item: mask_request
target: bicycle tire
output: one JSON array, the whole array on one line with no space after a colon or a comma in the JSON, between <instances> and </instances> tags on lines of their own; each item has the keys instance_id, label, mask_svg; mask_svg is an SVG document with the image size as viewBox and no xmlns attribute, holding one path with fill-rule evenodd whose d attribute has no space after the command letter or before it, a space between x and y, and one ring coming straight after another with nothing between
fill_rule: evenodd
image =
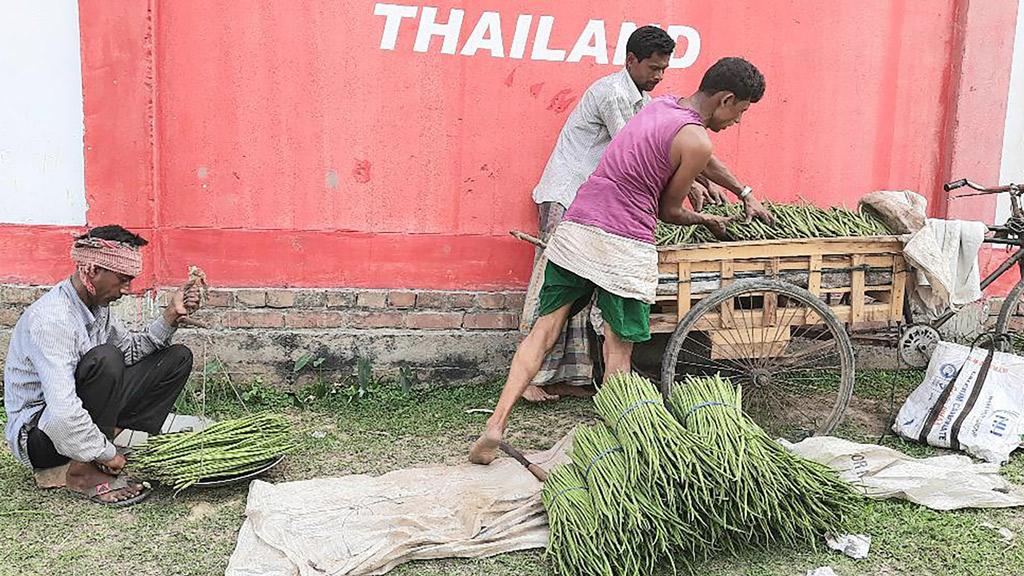
<instances>
[{"instance_id":1,"label":"bicycle tire","mask_svg":"<svg viewBox=\"0 0 1024 576\"><path fill-rule=\"evenodd\" d=\"M1011 317L1015 311L1020 312L1021 300L1024 295L1024 277L1023 277L1010 292L1004 300L1003 304L998 317L995 329L997 346L1001 346L1006 343L1010 344L1009 348L1003 350L1010 352L1019 353L1023 351L1015 347L1014 343L1024 337L1024 333L1013 331L1012 333L1009 326Z\"/></svg>"}]
</instances>

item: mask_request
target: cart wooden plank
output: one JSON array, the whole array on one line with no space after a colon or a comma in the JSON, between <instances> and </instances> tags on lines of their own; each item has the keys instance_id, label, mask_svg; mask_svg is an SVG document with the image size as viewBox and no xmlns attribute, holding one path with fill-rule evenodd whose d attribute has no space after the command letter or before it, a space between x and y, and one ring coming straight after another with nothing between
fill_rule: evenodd
<instances>
[{"instance_id":1,"label":"cart wooden plank","mask_svg":"<svg viewBox=\"0 0 1024 576\"><path fill-rule=\"evenodd\" d=\"M901 321L907 269L902 253L902 242L895 236L749 241L659 247L659 290L651 315L652 332L670 332L700 299L743 278L752 277L774 278L807 288L813 295L823 298L840 321L851 325ZM786 302L770 291L754 302L754 310L736 310L734 301L723 302L718 310L704 316L698 329L711 332L731 329L736 325L772 327L783 321L790 326L807 325L815 321L800 313L792 314L786 310ZM757 315L746 319L745 313Z\"/></svg>"}]
</instances>

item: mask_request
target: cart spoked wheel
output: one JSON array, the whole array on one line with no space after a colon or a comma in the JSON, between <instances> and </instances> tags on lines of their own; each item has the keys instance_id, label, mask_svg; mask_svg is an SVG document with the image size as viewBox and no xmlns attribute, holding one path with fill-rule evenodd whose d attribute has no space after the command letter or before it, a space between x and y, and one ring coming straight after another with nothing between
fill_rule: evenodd
<instances>
[{"instance_id":1,"label":"cart spoked wheel","mask_svg":"<svg viewBox=\"0 0 1024 576\"><path fill-rule=\"evenodd\" d=\"M808 436L828 434L839 425L851 398L854 382L854 357L850 338L844 326L826 304L806 290L781 281L766 279L740 280L701 299L679 322L666 347L662 363L661 390L667 397L673 385L684 385L686 375L709 375L718 373L742 386L743 410L773 436L798 441Z\"/></svg>"}]
</instances>

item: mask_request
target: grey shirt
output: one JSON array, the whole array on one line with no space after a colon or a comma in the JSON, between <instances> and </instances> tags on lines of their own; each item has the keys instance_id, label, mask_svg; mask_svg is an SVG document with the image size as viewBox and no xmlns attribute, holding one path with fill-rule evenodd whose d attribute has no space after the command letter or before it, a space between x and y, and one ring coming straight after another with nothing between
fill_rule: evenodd
<instances>
[{"instance_id":1,"label":"grey shirt","mask_svg":"<svg viewBox=\"0 0 1024 576\"><path fill-rule=\"evenodd\" d=\"M640 91L625 68L595 81L586 91L565 122L539 182L531 194L535 203L556 202L567 209L574 199L579 188L595 170L605 149L612 139L640 109L650 101L650 95Z\"/></svg>"},{"instance_id":2,"label":"grey shirt","mask_svg":"<svg viewBox=\"0 0 1024 576\"><path fill-rule=\"evenodd\" d=\"M25 444L28 431L36 426L49 437L59 453L78 461L107 460L115 456L115 447L93 422L76 393L75 371L80 360L91 348L108 343L116 345L124 354L126 365L132 365L151 353L168 345L175 331L160 315L145 331L132 332L106 307L88 308L79 296L68 278L57 285L25 310L13 330L4 369L4 402L8 419L4 435L15 456L25 465L31 466Z\"/></svg>"}]
</instances>

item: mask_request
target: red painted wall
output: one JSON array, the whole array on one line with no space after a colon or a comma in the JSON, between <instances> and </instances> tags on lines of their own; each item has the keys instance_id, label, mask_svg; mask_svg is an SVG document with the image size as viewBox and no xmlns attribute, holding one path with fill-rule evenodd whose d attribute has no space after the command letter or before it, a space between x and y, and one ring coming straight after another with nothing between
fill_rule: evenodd
<instances>
[{"instance_id":1,"label":"red painted wall","mask_svg":"<svg viewBox=\"0 0 1024 576\"><path fill-rule=\"evenodd\" d=\"M393 49L381 49L386 17L374 15L375 2L350 0L243 3L188 0L115 3L80 0L86 123L86 170L90 225L120 221L140 230L154 241L145 274L150 285L182 281L188 264L200 264L219 285L479 288L523 286L528 278L532 249L507 235L509 229L535 230L535 211L529 196L564 120L581 93L595 79L618 69L589 57L574 63L530 60L540 15L555 17L548 48L570 51L590 19L603 20L612 52L622 21L690 26L700 34L701 50L693 66L671 70L655 94L692 92L705 68L723 55L743 55L759 66L767 78L767 93L738 126L714 137L718 154L765 198L854 206L860 195L876 189L913 188L929 197L936 216L945 209L936 187L955 166L982 180L998 169L1016 2L969 3L965 0L873 0L824 4L814 0L627 2L620 0L431 2L442 24L453 7L466 10L454 51L460 52L485 10L500 14L505 56L446 54L438 36L424 52L414 50L423 5L400 26ZM66 230L0 230L0 281L49 282L65 274ZM524 58L509 58L517 15L534 14ZM26 264L17 252L31 235L37 264ZM974 109L978 97L991 105Z\"/></svg>"},{"instance_id":2,"label":"red painted wall","mask_svg":"<svg viewBox=\"0 0 1024 576\"><path fill-rule=\"evenodd\" d=\"M953 177L968 177L981 183L996 183L1000 174L1000 164L992 161L991 151L1003 145L1004 123L991 121L992 117L1006 117L1006 99L991 99L988 94L1007 94L1009 87L1009 62L1004 67L993 64L1003 62L1007 53L1012 53L1014 38L1012 34L992 34L991 31L1004 28L1008 19L1015 27L1016 13L1007 14L1004 9L1013 2L975 2L959 10L953 56L960 65L954 68L953 85L959 96L948 108L949 172ZM991 221L997 202L995 195L962 199L949 199L945 212L949 218ZM1001 249L983 249L980 256L982 270L991 271L1004 261L1008 253ZM1001 277L988 291L994 294L1006 294L1020 278L1016 268Z\"/></svg>"}]
</instances>

